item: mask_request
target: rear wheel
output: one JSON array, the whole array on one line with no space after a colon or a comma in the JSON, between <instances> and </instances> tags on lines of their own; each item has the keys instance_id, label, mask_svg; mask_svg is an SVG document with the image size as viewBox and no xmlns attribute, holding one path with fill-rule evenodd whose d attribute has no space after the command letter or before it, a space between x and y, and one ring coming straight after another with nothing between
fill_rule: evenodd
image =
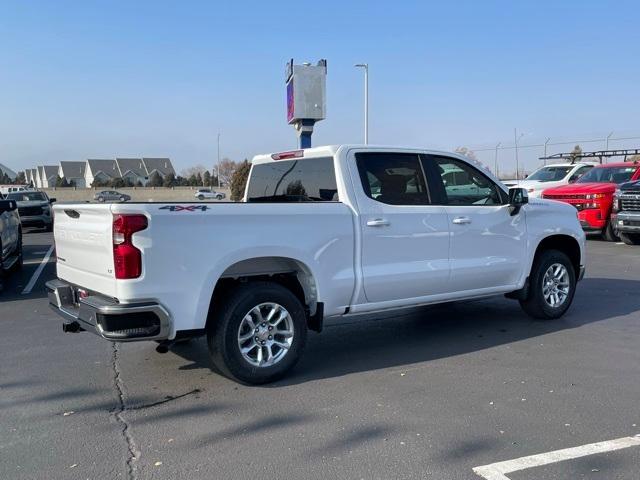
<instances>
[{"instance_id":1,"label":"rear wheel","mask_svg":"<svg viewBox=\"0 0 640 480\"><path fill-rule=\"evenodd\" d=\"M625 244L630 245L640 245L640 234L634 233L624 233L620 232L619 235L620 238Z\"/></svg>"},{"instance_id":2,"label":"rear wheel","mask_svg":"<svg viewBox=\"0 0 640 480\"><path fill-rule=\"evenodd\" d=\"M218 200L222 200L223 196L222 198L222 195L217 195L216 198Z\"/></svg>"},{"instance_id":3,"label":"rear wheel","mask_svg":"<svg viewBox=\"0 0 640 480\"><path fill-rule=\"evenodd\" d=\"M611 222L608 222L606 227L603 229L602 234L603 239L610 242L614 242L618 240L618 238Z\"/></svg>"},{"instance_id":4,"label":"rear wheel","mask_svg":"<svg viewBox=\"0 0 640 480\"><path fill-rule=\"evenodd\" d=\"M98 202L104 202L104 197L100 196L97 198Z\"/></svg>"},{"instance_id":5,"label":"rear wheel","mask_svg":"<svg viewBox=\"0 0 640 480\"><path fill-rule=\"evenodd\" d=\"M210 320L207 329L207 339L212 360L217 368L224 374L238 381L249 384L261 384L271 382L281 378L297 363L306 343L307 328L304 307L292 292L279 284L268 282L252 282L236 289L227 300L216 306L216 312Z\"/></svg>"},{"instance_id":6,"label":"rear wheel","mask_svg":"<svg viewBox=\"0 0 640 480\"><path fill-rule=\"evenodd\" d=\"M560 317L567 311L571 304L575 293L576 281L576 275L574 267L566 254L557 250L547 250L540 253L534 261L529 280L529 288L528 297L520 301L520 305L527 314L538 319L555 319Z\"/></svg>"}]
</instances>

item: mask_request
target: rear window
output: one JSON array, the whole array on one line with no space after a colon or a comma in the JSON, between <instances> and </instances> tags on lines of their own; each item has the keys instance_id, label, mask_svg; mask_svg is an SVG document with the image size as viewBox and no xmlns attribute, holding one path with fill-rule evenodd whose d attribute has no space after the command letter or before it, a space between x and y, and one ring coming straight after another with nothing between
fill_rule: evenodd
<instances>
[{"instance_id":1,"label":"rear window","mask_svg":"<svg viewBox=\"0 0 640 480\"><path fill-rule=\"evenodd\" d=\"M278 203L289 202L339 201L337 191L335 171L332 157L299 160L286 160L254 165L252 168L246 197L248 202L274 202Z\"/></svg>"}]
</instances>

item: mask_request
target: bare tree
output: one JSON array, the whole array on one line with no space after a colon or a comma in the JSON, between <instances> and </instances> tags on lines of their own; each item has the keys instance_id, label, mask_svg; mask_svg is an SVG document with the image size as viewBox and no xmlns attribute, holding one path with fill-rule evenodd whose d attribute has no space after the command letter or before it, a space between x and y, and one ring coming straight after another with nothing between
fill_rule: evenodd
<instances>
[{"instance_id":1,"label":"bare tree","mask_svg":"<svg viewBox=\"0 0 640 480\"><path fill-rule=\"evenodd\" d=\"M469 158L477 161L478 160L476 155L475 152L467 147L462 146L458 146L455 150L456 153L460 154Z\"/></svg>"},{"instance_id":2,"label":"bare tree","mask_svg":"<svg viewBox=\"0 0 640 480\"><path fill-rule=\"evenodd\" d=\"M226 185L230 184L233 174L240 164L231 160L225 157L221 161L218 167L218 175L219 181Z\"/></svg>"},{"instance_id":3,"label":"bare tree","mask_svg":"<svg viewBox=\"0 0 640 480\"><path fill-rule=\"evenodd\" d=\"M192 175L197 176L198 174L203 175L205 171L207 171L206 167L200 164L193 166L182 170L180 176L187 178L191 177Z\"/></svg>"}]
</instances>

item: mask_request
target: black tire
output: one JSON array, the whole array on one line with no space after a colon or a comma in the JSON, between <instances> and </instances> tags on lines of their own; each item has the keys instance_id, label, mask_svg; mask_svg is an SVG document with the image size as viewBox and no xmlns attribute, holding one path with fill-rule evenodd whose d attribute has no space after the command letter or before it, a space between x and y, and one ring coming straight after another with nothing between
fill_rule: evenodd
<instances>
[{"instance_id":1,"label":"black tire","mask_svg":"<svg viewBox=\"0 0 640 480\"><path fill-rule=\"evenodd\" d=\"M19 271L22 270L23 266L23 244L22 231L20 231L19 234L18 245L17 247L18 259L16 262L13 267L15 271Z\"/></svg>"},{"instance_id":2,"label":"black tire","mask_svg":"<svg viewBox=\"0 0 640 480\"><path fill-rule=\"evenodd\" d=\"M575 293L576 283L576 273L574 267L567 255L560 251L556 250L547 250L538 254L534 260L529 279L529 290L527 299L519 301L521 306L526 313L533 318L545 320L556 319L560 317L567 311L571 304ZM543 295L543 283L545 274L550 267L555 264L559 264L565 267L569 278L569 290L566 299L558 306L552 306L548 304Z\"/></svg>"},{"instance_id":3,"label":"black tire","mask_svg":"<svg viewBox=\"0 0 640 480\"><path fill-rule=\"evenodd\" d=\"M205 197L202 195L198 195L198 197L197 197L200 201L204 200Z\"/></svg>"},{"instance_id":4,"label":"black tire","mask_svg":"<svg viewBox=\"0 0 640 480\"><path fill-rule=\"evenodd\" d=\"M100 196L97 198L98 202L102 202L100 203L104 202L104 198L101 196Z\"/></svg>"},{"instance_id":5,"label":"black tire","mask_svg":"<svg viewBox=\"0 0 640 480\"><path fill-rule=\"evenodd\" d=\"M221 195L217 195L216 198L218 200L222 200L223 197Z\"/></svg>"},{"instance_id":6,"label":"black tire","mask_svg":"<svg viewBox=\"0 0 640 480\"><path fill-rule=\"evenodd\" d=\"M604 228L602 232L602 236L605 241L611 242L615 242L619 240L619 239L617 235L611 222L608 222L606 227Z\"/></svg>"},{"instance_id":7,"label":"black tire","mask_svg":"<svg viewBox=\"0 0 640 480\"><path fill-rule=\"evenodd\" d=\"M124 202L128 200L123 196L121 196L120 199L121 202Z\"/></svg>"},{"instance_id":8,"label":"black tire","mask_svg":"<svg viewBox=\"0 0 640 480\"><path fill-rule=\"evenodd\" d=\"M627 245L640 245L640 234L634 233L624 233L620 232L619 235L620 239Z\"/></svg>"},{"instance_id":9,"label":"black tire","mask_svg":"<svg viewBox=\"0 0 640 480\"><path fill-rule=\"evenodd\" d=\"M225 375L239 382L256 385L272 382L281 378L297 363L306 344L307 328L305 310L298 298L289 290L278 284L270 282L251 282L234 289L231 295L219 305L214 305L215 311L211 314L207 327L207 338L210 355L215 366ZM272 302L285 308L289 313L294 332L291 345L281 359L272 366L254 366L242 356L238 340L242 321L253 308L261 304Z\"/></svg>"}]
</instances>

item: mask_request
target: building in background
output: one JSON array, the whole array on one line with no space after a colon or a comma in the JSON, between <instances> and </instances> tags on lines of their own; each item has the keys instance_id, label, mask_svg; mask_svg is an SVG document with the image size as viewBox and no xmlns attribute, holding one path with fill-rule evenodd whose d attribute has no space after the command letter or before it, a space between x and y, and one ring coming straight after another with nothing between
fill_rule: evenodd
<instances>
[{"instance_id":1,"label":"building in background","mask_svg":"<svg viewBox=\"0 0 640 480\"><path fill-rule=\"evenodd\" d=\"M85 170L87 162L85 161L61 161L58 172L58 176L65 180L69 184L78 188L85 188Z\"/></svg>"},{"instance_id":2,"label":"building in background","mask_svg":"<svg viewBox=\"0 0 640 480\"><path fill-rule=\"evenodd\" d=\"M48 188L55 187L58 174L59 167L54 165L47 165L45 166L38 166L37 170L39 174L39 183L38 188Z\"/></svg>"},{"instance_id":3,"label":"building in background","mask_svg":"<svg viewBox=\"0 0 640 480\"><path fill-rule=\"evenodd\" d=\"M115 160L113 159L88 159L85 168L85 187L91 187L95 180L101 183L106 183L116 178L120 178L120 173Z\"/></svg>"},{"instance_id":4,"label":"building in background","mask_svg":"<svg viewBox=\"0 0 640 480\"><path fill-rule=\"evenodd\" d=\"M0 178L1 178L6 174L9 178L13 182L17 176L17 173L12 170L4 165L0 163Z\"/></svg>"},{"instance_id":5,"label":"building in background","mask_svg":"<svg viewBox=\"0 0 640 480\"><path fill-rule=\"evenodd\" d=\"M154 172L156 172L164 179L166 175L171 174L176 175L176 173L169 158L142 158L143 163L145 167L147 173L147 177L151 177Z\"/></svg>"},{"instance_id":6,"label":"building in background","mask_svg":"<svg viewBox=\"0 0 640 480\"><path fill-rule=\"evenodd\" d=\"M139 184L146 185L148 178L147 171L143 162L142 158L116 158L116 161L121 177L130 184L136 186Z\"/></svg>"}]
</instances>

